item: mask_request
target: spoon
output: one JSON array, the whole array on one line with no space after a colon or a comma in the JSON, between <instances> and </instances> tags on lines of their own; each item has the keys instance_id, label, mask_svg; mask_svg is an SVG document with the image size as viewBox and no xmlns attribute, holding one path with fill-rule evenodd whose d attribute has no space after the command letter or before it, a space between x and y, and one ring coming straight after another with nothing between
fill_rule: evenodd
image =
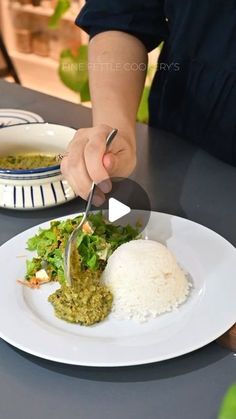
<instances>
[{"instance_id":1,"label":"spoon","mask_svg":"<svg viewBox=\"0 0 236 419\"><path fill-rule=\"evenodd\" d=\"M65 278L68 284L68 285L72 286L73 280L72 276L71 275L71 257L74 246L75 246L77 237L79 233L87 218L91 205L96 185L93 181L91 188L88 198L86 208L80 223L79 224L71 234L68 240L65 248L64 263L64 268ZM109 134L106 139L106 151L113 140L118 131L117 129L113 129Z\"/></svg>"}]
</instances>

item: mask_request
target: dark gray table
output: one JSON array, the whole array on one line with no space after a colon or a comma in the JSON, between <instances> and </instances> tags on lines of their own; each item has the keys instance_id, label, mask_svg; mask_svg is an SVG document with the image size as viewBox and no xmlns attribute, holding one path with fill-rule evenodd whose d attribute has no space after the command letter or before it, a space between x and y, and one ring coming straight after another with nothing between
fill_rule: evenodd
<instances>
[{"instance_id":1,"label":"dark gray table","mask_svg":"<svg viewBox=\"0 0 236 419\"><path fill-rule=\"evenodd\" d=\"M0 341L0 419L7 419L122 419L216 419L220 401L227 387L236 380L236 356L214 343L191 354L166 362L143 366L115 369L75 367L53 363L30 356ZM152 205L152 209L180 215L210 227L236 245L236 169L213 158L204 152L171 135L138 124L137 130L139 162L134 177L148 192ZM76 128L90 125L91 115L88 109L4 82L0 82L0 107L24 108L41 114L46 121L68 125ZM82 208L82 202L78 199L57 208L32 212L20 212L0 209L0 244L27 228L52 218L75 212Z\"/></svg>"}]
</instances>

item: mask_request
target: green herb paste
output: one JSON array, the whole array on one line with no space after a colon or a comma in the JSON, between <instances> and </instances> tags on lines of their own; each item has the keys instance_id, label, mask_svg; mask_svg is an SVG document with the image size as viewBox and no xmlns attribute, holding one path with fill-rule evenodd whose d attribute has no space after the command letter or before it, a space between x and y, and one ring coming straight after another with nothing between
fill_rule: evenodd
<instances>
[{"instance_id":1,"label":"green herb paste","mask_svg":"<svg viewBox=\"0 0 236 419\"><path fill-rule=\"evenodd\" d=\"M82 271L79 255L76 248L72 251L71 262L72 270L71 274L73 279L73 287L63 284L59 290L49 296L49 302L51 302L54 308L56 317L74 323L78 323L82 325L88 326L101 321L107 317L111 310L112 306L113 297L108 288L100 283L100 279L101 272L88 269Z\"/></svg>"},{"instance_id":2,"label":"green herb paste","mask_svg":"<svg viewBox=\"0 0 236 419\"><path fill-rule=\"evenodd\" d=\"M56 160L56 156L54 155L23 153L21 154L10 155L4 156L0 156L0 168L2 169L15 170L27 170L45 167L53 166L58 164Z\"/></svg>"}]
</instances>

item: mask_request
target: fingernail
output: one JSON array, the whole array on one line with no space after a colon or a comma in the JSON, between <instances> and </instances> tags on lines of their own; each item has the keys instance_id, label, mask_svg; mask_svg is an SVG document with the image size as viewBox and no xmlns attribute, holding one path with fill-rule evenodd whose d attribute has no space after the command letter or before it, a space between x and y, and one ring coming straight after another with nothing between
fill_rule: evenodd
<instances>
[{"instance_id":1,"label":"fingernail","mask_svg":"<svg viewBox=\"0 0 236 419\"><path fill-rule=\"evenodd\" d=\"M108 179L106 180L101 182L97 185L102 192L106 194L106 193L110 192L112 188L112 184L110 180Z\"/></svg>"},{"instance_id":2,"label":"fingernail","mask_svg":"<svg viewBox=\"0 0 236 419\"><path fill-rule=\"evenodd\" d=\"M104 203L105 199L99 195L97 195L95 194L92 200L93 205L95 205L97 207L101 206Z\"/></svg>"}]
</instances>

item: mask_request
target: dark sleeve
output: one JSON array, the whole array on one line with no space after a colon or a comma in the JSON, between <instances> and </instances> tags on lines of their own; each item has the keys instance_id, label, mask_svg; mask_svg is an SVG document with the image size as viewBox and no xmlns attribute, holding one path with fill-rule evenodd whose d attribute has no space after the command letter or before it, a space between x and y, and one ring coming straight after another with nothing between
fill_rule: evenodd
<instances>
[{"instance_id":1,"label":"dark sleeve","mask_svg":"<svg viewBox=\"0 0 236 419\"><path fill-rule=\"evenodd\" d=\"M168 30L164 12L164 0L87 0L76 20L76 24L83 29L92 37L98 33L110 30L119 30L133 35L143 42L149 52L150 51L160 44L161 41L165 40Z\"/></svg>"}]
</instances>

